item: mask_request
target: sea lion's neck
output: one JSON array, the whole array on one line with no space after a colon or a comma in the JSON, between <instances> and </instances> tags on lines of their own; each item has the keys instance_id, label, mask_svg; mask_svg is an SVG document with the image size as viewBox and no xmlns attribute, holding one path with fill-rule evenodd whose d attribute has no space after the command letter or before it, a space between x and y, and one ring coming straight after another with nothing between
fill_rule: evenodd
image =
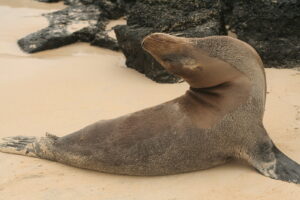
<instances>
[{"instance_id":1,"label":"sea lion's neck","mask_svg":"<svg viewBox=\"0 0 300 200\"><path fill-rule=\"evenodd\" d=\"M251 89L251 83L248 78L244 76L228 82L222 83L222 84L207 88L190 88L183 97L181 102L183 106L188 112L201 128L210 128L223 118L227 113L232 111L242 104L246 102L250 95Z\"/></svg>"}]
</instances>

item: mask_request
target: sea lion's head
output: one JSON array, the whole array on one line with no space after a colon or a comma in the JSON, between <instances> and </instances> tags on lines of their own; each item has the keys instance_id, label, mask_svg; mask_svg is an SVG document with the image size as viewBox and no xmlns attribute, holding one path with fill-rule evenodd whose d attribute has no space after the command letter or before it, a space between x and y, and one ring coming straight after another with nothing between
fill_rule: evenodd
<instances>
[{"instance_id":1,"label":"sea lion's head","mask_svg":"<svg viewBox=\"0 0 300 200\"><path fill-rule=\"evenodd\" d=\"M196 73L204 70L204 63L200 60L206 56L202 56L206 53L199 49L195 48L190 39L186 38L176 37L171 35L160 33L154 33L144 38L142 43L142 47L149 53L169 72L185 79L190 76L190 74Z\"/></svg>"},{"instance_id":2,"label":"sea lion's head","mask_svg":"<svg viewBox=\"0 0 300 200\"><path fill-rule=\"evenodd\" d=\"M195 39L178 37L162 33L154 33L144 38L142 43L142 47L148 52L169 72L185 79L193 88L197 88L210 87L221 84L225 82L230 79L234 78L237 74L232 72L236 71L227 63L219 59L214 58L210 56L204 49L199 48L196 44ZM222 76L216 76L216 74L222 74Z\"/></svg>"},{"instance_id":3,"label":"sea lion's head","mask_svg":"<svg viewBox=\"0 0 300 200\"><path fill-rule=\"evenodd\" d=\"M234 45L238 40L229 38L225 36L215 36L203 38L188 38L178 37L162 33L154 33L145 37L142 43L142 47L149 53L169 72L181 77L187 81L192 88L203 88L215 86L230 82L245 75L248 76L247 66L243 67L248 63L242 63L241 56L231 50L235 48ZM240 62L241 64L236 65L236 62ZM237 69L238 65L241 69ZM246 57L244 60L247 61Z\"/></svg>"}]
</instances>

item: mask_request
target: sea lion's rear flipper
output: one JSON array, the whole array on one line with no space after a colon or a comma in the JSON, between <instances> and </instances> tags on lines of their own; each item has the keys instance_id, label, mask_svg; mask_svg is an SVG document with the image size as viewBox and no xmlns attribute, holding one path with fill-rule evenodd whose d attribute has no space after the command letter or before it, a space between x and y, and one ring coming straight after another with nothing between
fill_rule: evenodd
<instances>
[{"instance_id":1,"label":"sea lion's rear flipper","mask_svg":"<svg viewBox=\"0 0 300 200\"><path fill-rule=\"evenodd\" d=\"M54 160L54 154L52 150L51 149L52 146L59 137L56 136L48 133L46 133L46 137L37 138L39 137L18 136L8 137L0 139L0 152L15 154L27 156L43 158L45 159Z\"/></svg>"},{"instance_id":2,"label":"sea lion's rear flipper","mask_svg":"<svg viewBox=\"0 0 300 200\"><path fill-rule=\"evenodd\" d=\"M276 158L273 161L269 162L256 162L255 166L254 166L258 171L264 175L274 179L300 184L300 165L291 159L283 153L275 146L274 145L271 152L275 155L272 157Z\"/></svg>"},{"instance_id":3,"label":"sea lion's rear flipper","mask_svg":"<svg viewBox=\"0 0 300 200\"><path fill-rule=\"evenodd\" d=\"M34 149L34 143L36 142L37 138L35 137L17 136L13 136L15 137L10 137L2 138L0 141L0 152L10 153L15 154L29 156L33 157L37 157L37 156Z\"/></svg>"}]
</instances>

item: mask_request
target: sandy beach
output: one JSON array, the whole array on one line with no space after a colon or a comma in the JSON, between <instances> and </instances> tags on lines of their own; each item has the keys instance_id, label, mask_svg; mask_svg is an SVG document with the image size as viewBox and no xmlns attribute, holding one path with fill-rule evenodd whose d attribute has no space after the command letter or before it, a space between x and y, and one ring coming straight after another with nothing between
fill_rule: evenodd
<instances>
[{"instance_id":1,"label":"sandy beach","mask_svg":"<svg viewBox=\"0 0 300 200\"><path fill-rule=\"evenodd\" d=\"M60 136L70 133L98 120L112 118L158 104L174 98L184 93L188 87L187 83L173 84L157 84L134 70L125 67L125 58L121 53L91 46L84 43L78 43L53 50L32 54L27 54L21 51L15 42L22 37L46 26L48 21L40 14L65 7L62 3L46 4L36 2L32 0L20 0L16 1L0 0L0 111L0 137L19 135L32 136L43 136L46 131ZM156 177L134 177L113 175L79 169L49 161L33 158L0 153L0 200L14 200L24 199L65 200L69 199L88 200L197 200L201 199L210 200L294 200L300 198L300 185L283 182L264 177L246 164L236 161L208 170L177 175ZM270 136L280 149L300 164L300 71L295 69L266 69L268 89L266 109L264 122Z\"/></svg>"}]
</instances>

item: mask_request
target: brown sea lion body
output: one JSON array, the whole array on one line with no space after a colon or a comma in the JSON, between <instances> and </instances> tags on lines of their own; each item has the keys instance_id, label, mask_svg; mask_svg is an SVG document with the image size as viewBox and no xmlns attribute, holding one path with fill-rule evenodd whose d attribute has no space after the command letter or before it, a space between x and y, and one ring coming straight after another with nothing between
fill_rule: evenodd
<instances>
[{"instance_id":1,"label":"brown sea lion body","mask_svg":"<svg viewBox=\"0 0 300 200\"><path fill-rule=\"evenodd\" d=\"M157 106L110 120L103 120L88 126L74 133L61 137L50 135L40 138L17 137L5 138L5 142L0 145L0 151L32 156L51 160L82 168L117 174L138 175L163 175L187 172L210 168L224 163L231 158L244 159L263 174L272 178L291 182L300 183L300 166L278 150L266 132L262 123L266 93L266 84L263 66L259 56L251 46L239 40L224 36L215 36L195 39L181 38L164 34L152 34L143 40L143 48L147 51L170 72L179 76L186 80L191 87L183 96Z\"/></svg>"}]
</instances>

